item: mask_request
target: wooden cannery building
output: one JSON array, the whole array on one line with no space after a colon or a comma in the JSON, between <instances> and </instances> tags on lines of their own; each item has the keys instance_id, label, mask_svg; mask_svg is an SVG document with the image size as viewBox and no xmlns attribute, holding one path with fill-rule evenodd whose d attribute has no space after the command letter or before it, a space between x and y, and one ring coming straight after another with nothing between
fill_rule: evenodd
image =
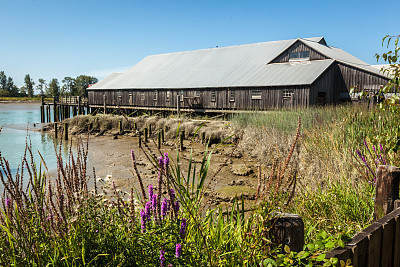
<instances>
[{"instance_id":1,"label":"wooden cannery building","mask_svg":"<svg viewBox=\"0 0 400 267\"><path fill-rule=\"evenodd\" d=\"M134 66L122 73L114 73L88 88L88 102L90 106L101 107L105 106L126 108L175 110L178 106L182 110L204 112L211 111L242 110L260 110L295 107L306 107L322 104L339 103L350 99L349 91L352 86L375 91L389 80L375 68L338 48L328 45L323 37L316 38L304 38L207 49L148 56Z\"/></svg>"}]
</instances>

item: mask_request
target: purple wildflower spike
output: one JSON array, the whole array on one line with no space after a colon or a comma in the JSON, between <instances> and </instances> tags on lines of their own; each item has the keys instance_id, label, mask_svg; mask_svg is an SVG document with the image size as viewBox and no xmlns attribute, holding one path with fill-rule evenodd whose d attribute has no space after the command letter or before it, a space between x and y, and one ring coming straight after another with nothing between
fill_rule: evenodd
<instances>
[{"instance_id":1,"label":"purple wildflower spike","mask_svg":"<svg viewBox=\"0 0 400 267\"><path fill-rule=\"evenodd\" d=\"M157 205L158 201L157 203L158 196L157 194L153 194L151 201L152 201L151 204L154 214L155 213L157 208Z\"/></svg>"},{"instance_id":2,"label":"purple wildflower spike","mask_svg":"<svg viewBox=\"0 0 400 267\"><path fill-rule=\"evenodd\" d=\"M160 250L160 258L159 256L160 262L160 266L165 266L165 262L166 260L165 256L165 252L164 250Z\"/></svg>"},{"instance_id":3,"label":"purple wildflower spike","mask_svg":"<svg viewBox=\"0 0 400 267\"><path fill-rule=\"evenodd\" d=\"M181 258L182 252L182 245L180 244L176 244L175 257L177 258Z\"/></svg>"},{"instance_id":4,"label":"purple wildflower spike","mask_svg":"<svg viewBox=\"0 0 400 267\"><path fill-rule=\"evenodd\" d=\"M10 206L11 202L11 199L7 198L5 200L6 207Z\"/></svg>"},{"instance_id":5,"label":"purple wildflower spike","mask_svg":"<svg viewBox=\"0 0 400 267\"><path fill-rule=\"evenodd\" d=\"M150 201L146 203L145 208L145 212L146 220L149 221L151 220L151 214L152 204Z\"/></svg>"},{"instance_id":6,"label":"purple wildflower spike","mask_svg":"<svg viewBox=\"0 0 400 267\"><path fill-rule=\"evenodd\" d=\"M179 203L180 202L176 201L174 207L175 212L178 212L180 207Z\"/></svg>"},{"instance_id":7,"label":"purple wildflower spike","mask_svg":"<svg viewBox=\"0 0 400 267\"><path fill-rule=\"evenodd\" d=\"M141 210L140 214L141 218L141 225L142 233L145 233L146 231L146 224L147 220L146 213L144 210Z\"/></svg>"},{"instance_id":8,"label":"purple wildflower spike","mask_svg":"<svg viewBox=\"0 0 400 267\"><path fill-rule=\"evenodd\" d=\"M181 224L180 234L180 238L184 238L185 236L186 231L187 223L185 218L183 218Z\"/></svg>"},{"instance_id":9,"label":"purple wildflower spike","mask_svg":"<svg viewBox=\"0 0 400 267\"><path fill-rule=\"evenodd\" d=\"M164 198L164 199L161 206L161 214L164 218L165 217L168 209L168 203L167 199Z\"/></svg>"},{"instance_id":10,"label":"purple wildflower spike","mask_svg":"<svg viewBox=\"0 0 400 267\"><path fill-rule=\"evenodd\" d=\"M154 189L153 185L150 184L148 187L149 196L149 200L152 200L152 197L154 193L154 191L153 193Z\"/></svg>"}]
</instances>

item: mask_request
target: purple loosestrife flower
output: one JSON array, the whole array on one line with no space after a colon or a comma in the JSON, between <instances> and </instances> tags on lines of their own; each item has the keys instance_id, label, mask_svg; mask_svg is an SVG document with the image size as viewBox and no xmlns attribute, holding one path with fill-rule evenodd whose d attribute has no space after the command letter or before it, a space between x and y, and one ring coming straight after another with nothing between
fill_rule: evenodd
<instances>
[{"instance_id":1,"label":"purple loosestrife flower","mask_svg":"<svg viewBox=\"0 0 400 267\"><path fill-rule=\"evenodd\" d=\"M162 217L165 217L168 210L168 202L166 198L164 198L161 206L161 213Z\"/></svg>"},{"instance_id":2,"label":"purple loosestrife flower","mask_svg":"<svg viewBox=\"0 0 400 267\"><path fill-rule=\"evenodd\" d=\"M154 193L153 192L154 188L153 185L150 184L148 187L149 196L149 200L153 200L152 199Z\"/></svg>"},{"instance_id":3,"label":"purple loosestrife flower","mask_svg":"<svg viewBox=\"0 0 400 267\"><path fill-rule=\"evenodd\" d=\"M166 153L168 152L164 153L164 167L166 171L169 165L169 161L170 161L168 153Z\"/></svg>"},{"instance_id":4,"label":"purple loosestrife flower","mask_svg":"<svg viewBox=\"0 0 400 267\"><path fill-rule=\"evenodd\" d=\"M174 207L175 212L178 212L180 207L179 203L180 202L176 201Z\"/></svg>"},{"instance_id":5,"label":"purple loosestrife flower","mask_svg":"<svg viewBox=\"0 0 400 267\"><path fill-rule=\"evenodd\" d=\"M160 262L160 266L165 266L165 262L166 260L165 256L165 252L164 250L160 250L160 258L159 256Z\"/></svg>"},{"instance_id":6,"label":"purple loosestrife flower","mask_svg":"<svg viewBox=\"0 0 400 267\"><path fill-rule=\"evenodd\" d=\"M183 218L181 224L180 234L179 232L180 236L180 238L184 238L186 233L186 231L187 223L185 218Z\"/></svg>"},{"instance_id":7,"label":"purple loosestrife flower","mask_svg":"<svg viewBox=\"0 0 400 267\"><path fill-rule=\"evenodd\" d=\"M170 189L171 199L170 200L172 204L175 200L175 191L172 189Z\"/></svg>"},{"instance_id":8,"label":"purple loosestrife flower","mask_svg":"<svg viewBox=\"0 0 400 267\"><path fill-rule=\"evenodd\" d=\"M11 199L7 198L5 200L6 207L9 207L11 203Z\"/></svg>"},{"instance_id":9,"label":"purple loosestrife flower","mask_svg":"<svg viewBox=\"0 0 400 267\"><path fill-rule=\"evenodd\" d=\"M141 225L142 233L145 233L146 231L146 222L147 220L146 215L144 210L141 210L140 214L141 218Z\"/></svg>"},{"instance_id":10,"label":"purple loosestrife flower","mask_svg":"<svg viewBox=\"0 0 400 267\"><path fill-rule=\"evenodd\" d=\"M164 161L162 157L160 157L159 160L159 166L158 183L158 187L157 204L157 217L160 218L161 216L161 203L162 187L162 183L164 168Z\"/></svg>"},{"instance_id":11,"label":"purple loosestrife flower","mask_svg":"<svg viewBox=\"0 0 400 267\"><path fill-rule=\"evenodd\" d=\"M145 204L145 209L144 213L146 218L146 221L150 221L151 215L151 209L152 209L151 207L152 205L150 201Z\"/></svg>"},{"instance_id":12,"label":"purple loosestrife flower","mask_svg":"<svg viewBox=\"0 0 400 267\"><path fill-rule=\"evenodd\" d=\"M181 258L182 252L182 245L180 244L176 244L175 257L177 258Z\"/></svg>"}]
</instances>

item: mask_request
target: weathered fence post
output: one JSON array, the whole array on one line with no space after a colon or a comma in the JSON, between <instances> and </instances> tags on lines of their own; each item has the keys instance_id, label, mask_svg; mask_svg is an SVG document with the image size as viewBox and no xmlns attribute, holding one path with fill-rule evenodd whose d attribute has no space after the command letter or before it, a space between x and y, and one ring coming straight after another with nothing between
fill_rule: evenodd
<instances>
[{"instance_id":1,"label":"weathered fence post","mask_svg":"<svg viewBox=\"0 0 400 267\"><path fill-rule=\"evenodd\" d=\"M45 121L45 111L44 102L44 98L42 95L41 100L41 105L40 109L41 113L41 123L44 123Z\"/></svg>"},{"instance_id":2,"label":"weathered fence post","mask_svg":"<svg viewBox=\"0 0 400 267\"><path fill-rule=\"evenodd\" d=\"M183 129L180 134L180 150L182 151L184 150L184 146L183 141L185 136L185 132Z\"/></svg>"},{"instance_id":3,"label":"weathered fence post","mask_svg":"<svg viewBox=\"0 0 400 267\"><path fill-rule=\"evenodd\" d=\"M104 93L103 98L104 112L105 115L107 113L106 100L106 96Z\"/></svg>"},{"instance_id":4,"label":"weathered fence post","mask_svg":"<svg viewBox=\"0 0 400 267\"><path fill-rule=\"evenodd\" d=\"M119 122L118 126L119 130L119 133L121 136L123 131L122 126L122 122L120 119L119 121L118 124Z\"/></svg>"},{"instance_id":5,"label":"weathered fence post","mask_svg":"<svg viewBox=\"0 0 400 267\"><path fill-rule=\"evenodd\" d=\"M56 122L54 122L54 126L55 136L56 140L58 137L58 123Z\"/></svg>"},{"instance_id":6,"label":"weathered fence post","mask_svg":"<svg viewBox=\"0 0 400 267\"><path fill-rule=\"evenodd\" d=\"M57 107L56 102L56 98L54 95L53 100L53 116L54 122L58 122Z\"/></svg>"},{"instance_id":7,"label":"weathered fence post","mask_svg":"<svg viewBox=\"0 0 400 267\"><path fill-rule=\"evenodd\" d=\"M399 198L399 190L400 172L400 168L394 166L386 165L379 165L376 171L377 176L375 202L374 219L377 220L388 214L394 210L394 201Z\"/></svg>"},{"instance_id":8,"label":"weathered fence post","mask_svg":"<svg viewBox=\"0 0 400 267\"><path fill-rule=\"evenodd\" d=\"M81 97L79 96L77 97L78 105L78 115L81 115Z\"/></svg>"},{"instance_id":9,"label":"weathered fence post","mask_svg":"<svg viewBox=\"0 0 400 267\"><path fill-rule=\"evenodd\" d=\"M161 131L161 137L163 144L165 141L164 128L162 128Z\"/></svg>"},{"instance_id":10,"label":"weathered fence post","mask_svg":"<svg viewBox=\"0 0 400 267\"><path fill-rule=\"evenodd\" d=\"M147 144L148 140L148 128L144 128L144 142L146 142Z\"/></svg>"},{"instance_id":11,"label":"weathered fence post","mask_svg":"<svg viewBox=\"0 0 400 267\"><path fill-rule=\"evenodd\" d=\"M157 138L158 136L157 141L158 139L157 145L158 143L158 149L162 148L161 147L161 131L158 131Z\"/></svg>"},{"instance_id":12,"label":"weathered fence post","mask_svg":"<svg viewBox=\"0 0 400 267\"><path fill-rule=\"evenodd\" d=\"M141 131L138 131L138 146L140 149L142 141L141 136Z\"/></svg>"},{"instance_id":13,"label":"weathered fence post","mask_svg":"<svg viewBox=\"0 0 400 267\"><path fill-rule=\"evenodd\" d=\"M64 140L68 140L68 123L64 123Z\"/></svg>"},{"instance_id":14,"label":"weathered fence post","mask_svg":"<svg viewBox=\"0 0 400 267\"><path fill-rule=\"evenodd\" d=\"M304 242L304 224L302 219L299 215L295 214L283 213L278 212L272 214L274 222L271 228L270 233L273 239L273 243L276 245L282 244L282 248L283 246L288 245L291 251L299 252L303 250Z\"/></svg>"},{"instance_id":15,"label":"weathered fence post","mask_svg":"<svg viewBox=\"0 0 400 267\"><path fill-rule=\"evenodd\" d=\"M179 119L180 116L180 96L178 92L177 97L177 115Z\"/></svg>"}]
</instances>

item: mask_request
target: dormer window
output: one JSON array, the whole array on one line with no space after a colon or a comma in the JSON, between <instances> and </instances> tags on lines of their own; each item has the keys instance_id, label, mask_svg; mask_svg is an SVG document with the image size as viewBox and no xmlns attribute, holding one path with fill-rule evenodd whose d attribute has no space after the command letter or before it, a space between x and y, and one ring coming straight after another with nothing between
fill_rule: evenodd
<instances>
[{"instance_id":1,"label":"dormer window","mask_svg":"<svg viewBox=\"0 0 400 267\"><path fill-rule=\"evenodd\" d=\"M308 51L304 51L300 52L295 52L289 53L289 61L303 61L310 60L310 52Z\"/></svg>"}]
</instances>

